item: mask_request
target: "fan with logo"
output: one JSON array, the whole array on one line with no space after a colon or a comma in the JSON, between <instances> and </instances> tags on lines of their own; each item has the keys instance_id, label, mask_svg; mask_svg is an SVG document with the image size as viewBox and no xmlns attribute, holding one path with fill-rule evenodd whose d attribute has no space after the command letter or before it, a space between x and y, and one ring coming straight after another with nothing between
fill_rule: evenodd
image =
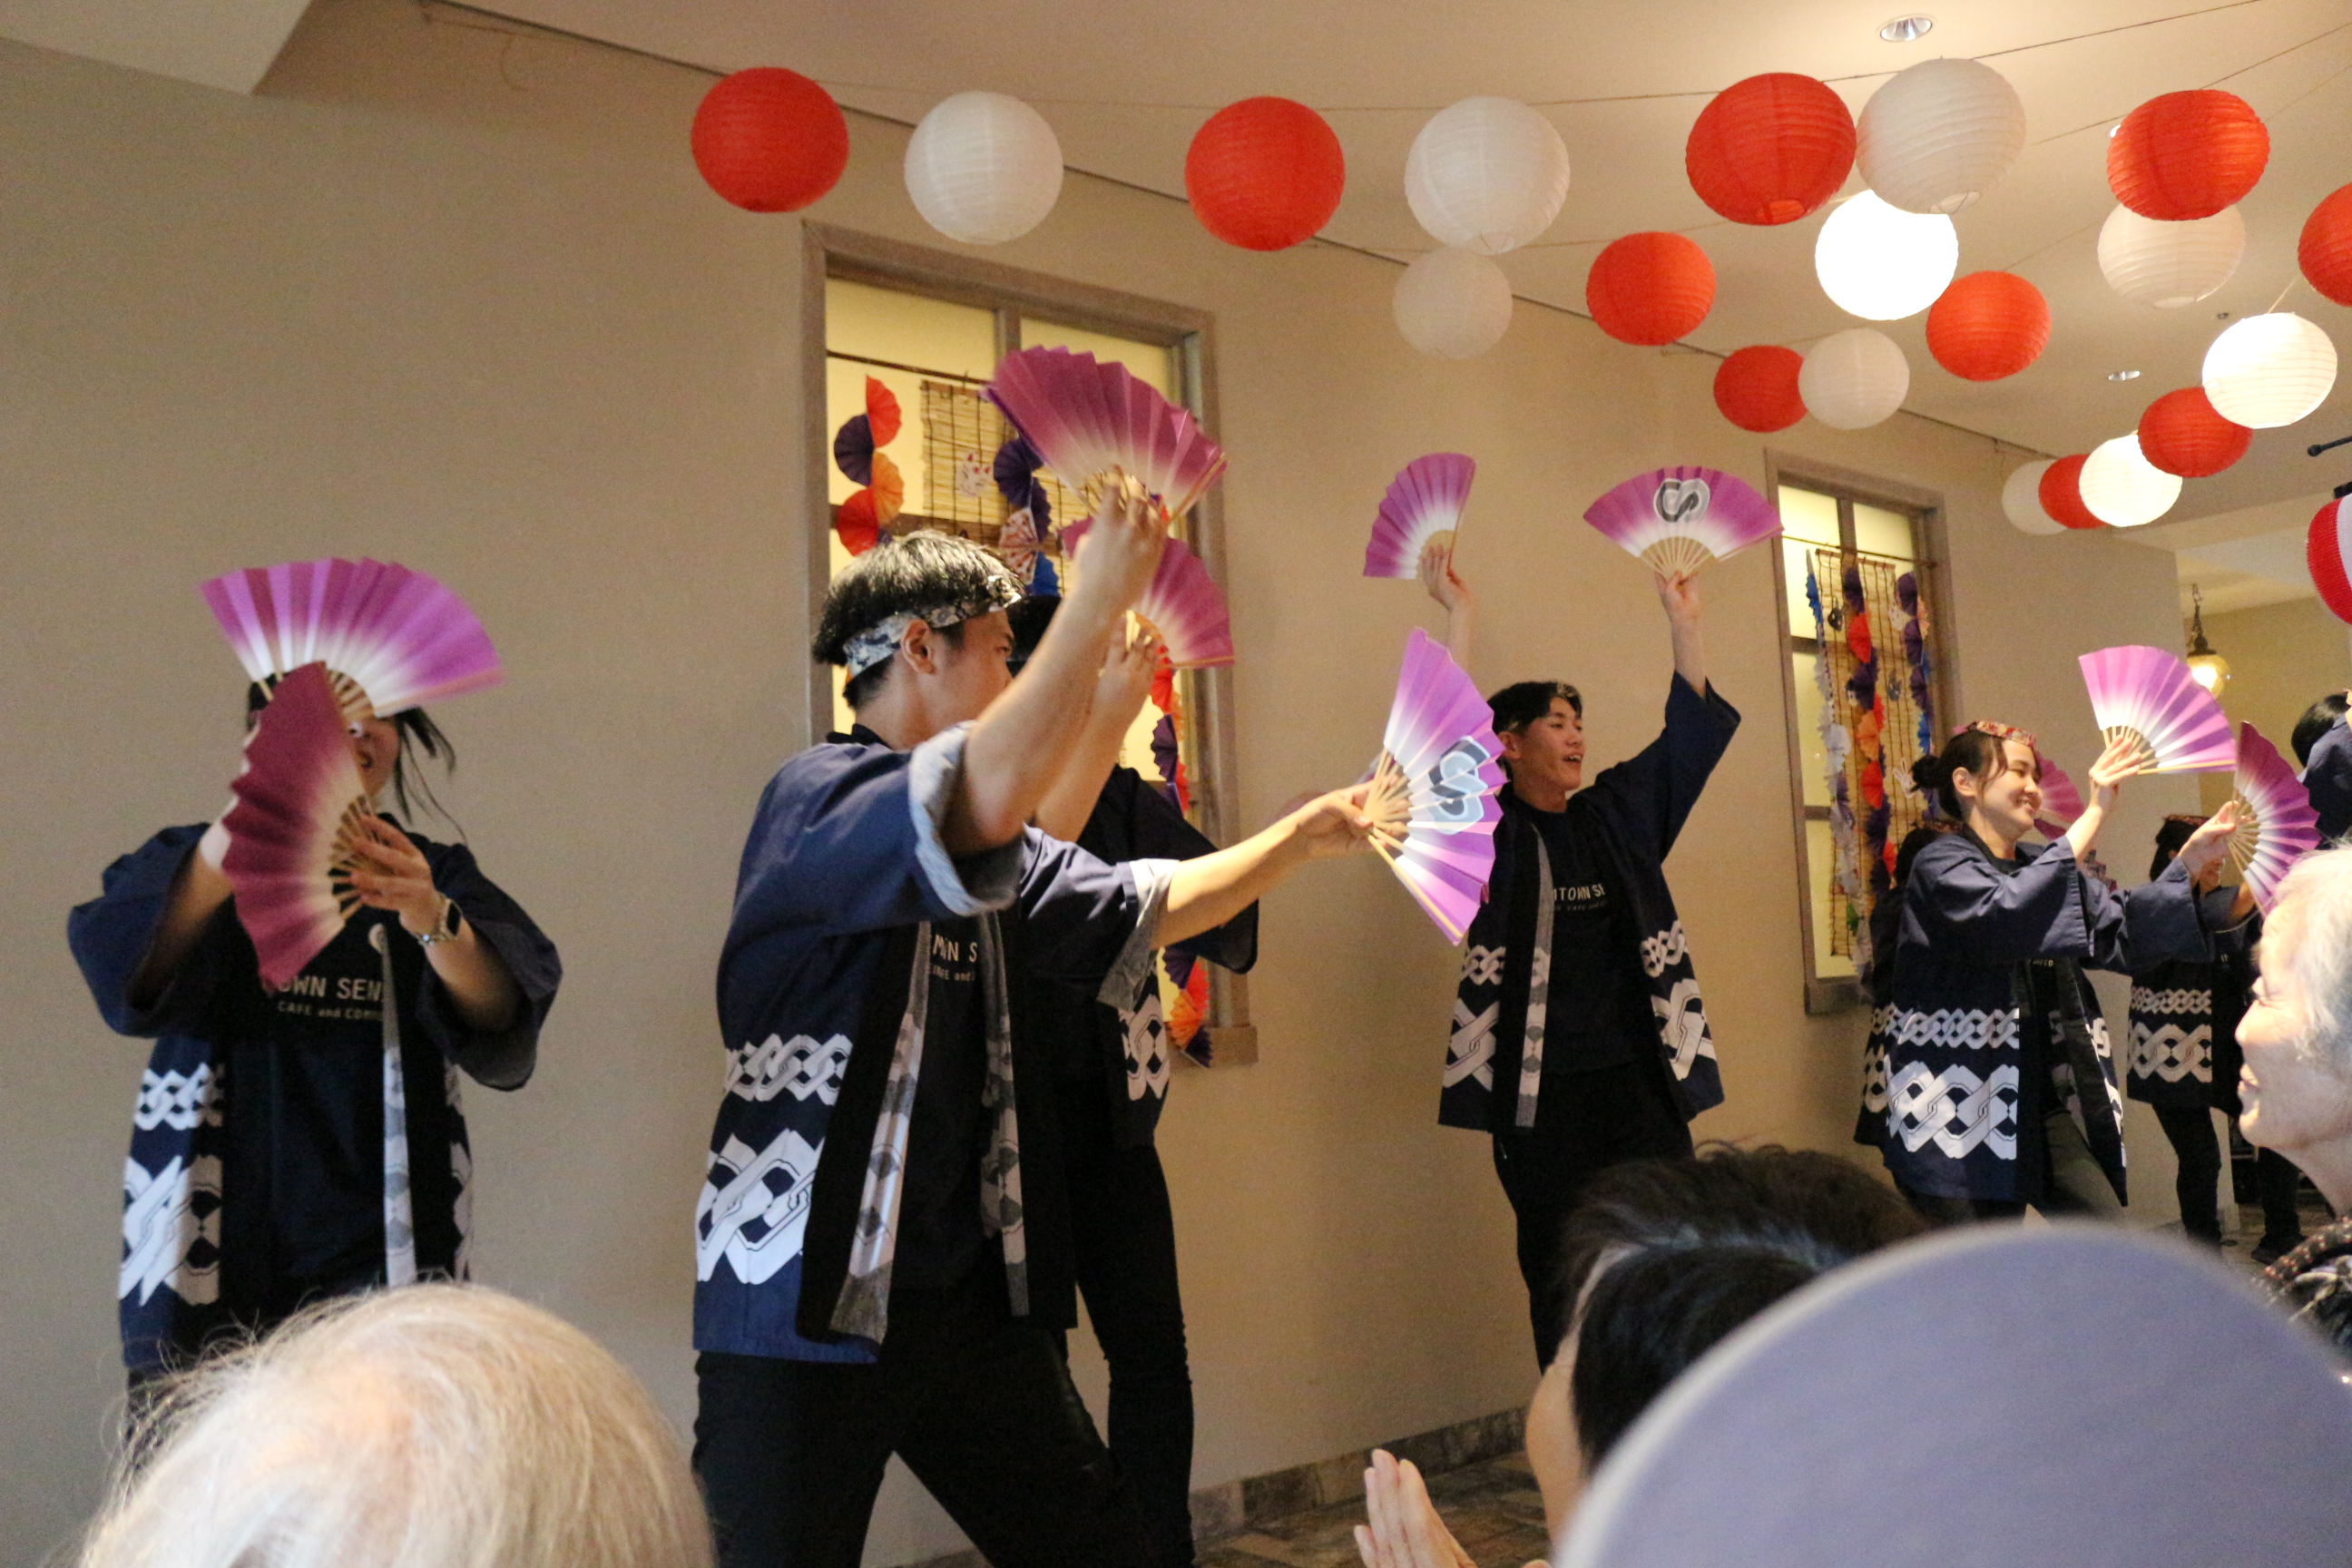
<instances>
[{"instance_id":1,"label":"fan with logo","mask_svg":"<svg viewBox=\"0 0 2352 1568\"><path fill-rule=\"evenodd\" d=\"M333 558L247 569L205 582L201 591L250 679L264 684L311 662L323 662L340 701L351 710L361 699L380 717L495 684L503 678L502 667L481 625L458 595L429 576L392 563Z\"/></svg>"},{"instance_id":2,"label":"fan with logo","mask_svg":"<svg viewBox=\"0 0 2352 1568\"><path fill-rule=\"evenodd\" d=\"M1737 477L1709 468L1678 467L1651 471L1622 483L1600 498L1584 514L1586 521L1607 538L1650 565L1661 578L1685 576L1780 531L1779 520L1767 500Z\"/></svg>"},{"instance_id":3,"label":"fan with logo","mask_svg":"<svg viewBox=\"0 0 2352 1568\"><path fill-rule=\"evenodd\" d=\"M2238 756L2229 721L2210 693L2196 680L2182 658L2160 648L2135 645L2104 648L2079 658L2094 713L2107 744L2127 738L2137 746L2139 773L2216 772L2236 766Z\"/></svg>"},{"instance_id":4,"label":"fan with logo","mask_svg":"<svg viewBox=\"0 0 2352 1568\"><path fill-rule=\"evenodd\" d=\"M1443 647L1416 628L1410 637L1381 752L1372 768L1365 812L1374 824L1372 842L1449 940L1459 942L1480 905L1495 862L1493 835L1502 812L1496 795L1505 781L1490 708Z\"/></svg>"},{"instance_id":5,"label":"fan with logo","mask_svg":"<svg viewBox=\"0 0 2352 1568\"><path fill-rule=\"evenodd\" d=\"M2297 859L2317 848L2321 841L2308 790L2272 743L2249 723L2240 725L2233 791L2241 819L2229 845L2231 858L2258 905L2267 914L2273 907L2280 882Z\"/></svg>"},{"instance_id":6,"label":"fan with logo","mask_svg":"<svg viewBox=\"0 0 2352 1568\"><path fill-rule=\"evenodd\" d=\"M1383 497L1365 552L1364 576L1412 580L1449 563L1476 466L1465 454L1439 453L1418 458L1397 474Z\"/></svg>"},{"instance_id":7,"label":"fan with logo","mask_svg":"<svg viewBox=\"0 0 2352 1568\"><path fill-rule=\"evenodd\" d=\"M1001 363L985 395L1003 411L1055 476L1082 493L1100 485L1114 469L1136 479L1172 519L1190 510L1224 470L1225 456L1203 433L1191 414L1171 405L1117 362L1097 363L1091 354L1058 348L1019 350Z\"/></svg>"},{"instance_id":8,"label":"fan with logo","mask_svg":"<svg viewBox=\"0 0 2352 1568\"><path fill-rule=\"evenodd\" d=\"M343 712L322 663L312 662L281 677L245 751L245 768L232 783L234 804L222 823L230 837L222 868L235 891L236 913L255 945L262 984L273 992L283 988L337 936L360 903L350 879L370 810Z\"/></svg>"}]
</instances>

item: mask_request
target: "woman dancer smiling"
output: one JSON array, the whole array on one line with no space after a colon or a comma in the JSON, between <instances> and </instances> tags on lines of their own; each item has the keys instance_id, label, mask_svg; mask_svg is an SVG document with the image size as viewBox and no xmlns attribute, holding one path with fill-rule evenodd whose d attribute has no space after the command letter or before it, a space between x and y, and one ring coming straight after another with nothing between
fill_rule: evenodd
<instances>
[{"instance_id":1,"label":"woman dancer smiling","mask_svg":"<svg viewBox=\"0 0 2352 1568\"><path fill-rule=\"evenodd\" d=\"M2111 744L2090 771L2091 801L2064 836L2044 847L2022 843L2042 805L2034 738L2008 726L1978 721L1912 772L1960 828L1921 849L1905 893L1895 958L1893 1016L1887 1027L1888 1105L1884 1156L1895 1180L1923 1215L1937 1223L2016 1216L2025 1208L2113 1215L2126 1200L2120 1109L2105 1023L2084 967L2126 971L2168 958L2207 958L2206 922L2226 924L2227 915L2201 914L2191 883L2223 851L2237 817L2230 806L2192 834L2161 878L2121 895L2083 869L2123 781L2135 771L2132 742Z\"/></svg>"}]
</instances>

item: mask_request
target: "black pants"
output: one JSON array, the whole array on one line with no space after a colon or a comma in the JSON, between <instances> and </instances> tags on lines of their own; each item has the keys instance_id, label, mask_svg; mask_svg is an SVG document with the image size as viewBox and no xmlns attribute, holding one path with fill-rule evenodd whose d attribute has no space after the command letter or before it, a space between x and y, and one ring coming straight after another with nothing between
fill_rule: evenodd
<instances>
[{"instance_id":1,"label":"black pants","mask_svg":"<svg viewBox=\"0 0 2352 1568\"><path fill-rule=\"evenodd\" d=\"M897 1452L995 1568L1152 1568L1133 1500L1077 1395L1048 1332L1008 1313L1001 1271L983 1266L967 1284L949 1291L895 1290L879 1362L858 1366L704 1352L698 1360L699 1395L693 1463L709 1504L723 1568L857 1568L887 1458Z\"/></svg>"},{"instance_id":2,"label":"black pants","mask_svg":"<svg viewBox=\"0 0 2352 1568\"><path fill-rule=\"evenodd\" d=\"M1172 1212L1165 1176L1155 1148L1118 1146L1100 1079L1059 1083L1076 1279L1109 1372L1108 1447L1134 1495L1160 1568L1189 1568L1195 1562L1189 1502L1195 1416L1178 1277Z\"/></svg>"},{"instance_id":3,"label":"black pants","mask_svg":"<svg viewBox=\"0 0 2352 1568\"><path fill-rule=\"evenodd\" d=\"M1517 1261L1529 1294L1530 1321L1539 1366L1549 1367L1565 1333L1573 1303L1561 1275L1564 1224L1593 1178L1609 1167L1635 1159L1687 1156L1695 1147L1663 1063L1652 1058L1619 1067L1545 1078L1534 1129L1497 1131L1494 1142L1494 1164L1516 1215ZM1498 1102L1508 1107L1516 1097L1497 1093Z\"/></svg>"},{"instance_id":4,"label":"black pants","mask_svg":"<svg viewBox=\"0 0 2352 1568\"><path fill-rule=\"evenodd\" d=\"M2221 1167L2220 1142L2211 1123L2211 1112L2203 1107L2151 1106L2177 1158L2176 1191L2184 1231L2188 1237L2219 1247L2221 1236L2218 1205L2218 1188Z\"/></svg>"},{"instance_id":5,"label":"black pants","mask_svg":"<svg viewBox=\"0 0 2352 1568\"><path fill-rule=\"evenodd\" d=\"M2258 1149L2257 1173L2260 1201L2264 1218L2264 1230L2260 1245L2284 1254L2303 1239L2299 1198L2303 1173L2290 1160L2273 1150Z\"/></svg>"}]
</instances>

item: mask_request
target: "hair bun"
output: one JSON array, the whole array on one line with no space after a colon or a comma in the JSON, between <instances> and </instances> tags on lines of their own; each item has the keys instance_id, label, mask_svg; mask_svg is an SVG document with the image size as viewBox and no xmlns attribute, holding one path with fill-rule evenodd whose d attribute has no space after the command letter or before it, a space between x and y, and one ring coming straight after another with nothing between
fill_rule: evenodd
<instances>
[{"instance_id":1,"label":"hair bun","mask_svg":"<svg viewBox=\"0 0 2352 1568\"><path fill-rule=\"evenodd\" d=\"M1954 773L1954 767L1941 756L1928 755L1920 758L1913 764L1910 773L1914 784L1923 792L1939 791L1950 784Z\"/></svg>"}]
</instances>

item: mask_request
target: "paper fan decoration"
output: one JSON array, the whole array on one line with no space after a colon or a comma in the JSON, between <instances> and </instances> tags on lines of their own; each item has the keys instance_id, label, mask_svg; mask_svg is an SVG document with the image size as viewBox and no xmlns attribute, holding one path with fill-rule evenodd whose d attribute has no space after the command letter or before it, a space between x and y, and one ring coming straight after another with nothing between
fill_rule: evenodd
<instances>
[{"instance_id":1,"label":"paper fan decoration","mask_svg":"<svg viewBox=\"0 0 2352 1568\"><path fill-rule=\"evenodd\" d=\"M236 910L257 951L262 982L271 991L282 990L341 931L359 902L349 882L359 824L371 816L346 723L322 663L299 666L280 679L245 752L245 770L231 783L235 802L223 822L231 838L222 867L234 889Z\"/></svg>"},{"instance_id":2,"label":"paper fan decoration","mask_svg":"<svg viewBox=\"0 0 2352 1568\"><path fill-rule=\"evenodd\" d=\"M874 547L883 532L903 510L904 488L900 472L889 458L878 451L868 454L869 484L843 501L835 510L835 528L847 552L855 557Z\"/></svg>"},{"instance_id":3,"label":"paper fan decoration","mask_svg":"<svg viewBox=\"0 0 2352 1568\"><path fill-rule=\"evenodd\" d=\"M2078 789L2065 771L2053 762L2042 758L2040 782L2042 799L2042 815L2036 819L2036 826L2045 837L2053 841L2063 836L2082 814L2085 805Z\"/></svg>"},{"instance_id":4,"label":"paper fan decoration","mask_svg":"<svg viewBox=\"0 0 2352 1568\"><path fill-rule=\"evenodd\" d=\"M2161 648L2132 645L2102 649L2082 656L2079 661L2095 718L2108 744L2126 735L2137 743L2141 773L2217 771L2235 767L2237 755L2229 721L2212 696L2197 682L2183 659Z\"/></svg>"},{"instance_id":5,"label":"paper fan decoration","mask_svg":"<svg viewBox=\"0 0 2352 1568\"><path fill-rule=\"evenodd\" d=\"M498 683L504 672L486 632L460 597L434 579L394 563L332 558L233 572L203 584L201 592L251 680L266 683L314 661L325 664L346 707L361 693L380 717Z\"/></svg>"},{"instance_id":6,"label":"paper fan decoration","mask_svg":"<svg viewBox=\"0 0 2352 1568\"><path fill-rule=\"evenodd\" d=\"M880 380L868 375L865 384L866 412L845 421L835 437L834 453L837 467L855 485L872 485L873 459L878 448L894 441L902 426L902 412L896 397Z\"/></svg>"},{"instance_id":7,"label":"paper fan decoration","mask_svg":"<svg viewBox=\"0 0 2352 1568\"><path fill-rule=\"evenodd\" d=\"M2231 861L2242 872L2244 883L2264 913L2272 911L2280 881L2295 861L2320 847L2321 839L2308 791L2273 745L2248 723L2239 730L2233 792L2242 820L2230 840Z\"/></svg>"},{"instance_id":8,"label":"paper fan decoration","mask_svg":"<svg viewBox=\"0 0 2352 1568\"><path fill-rule=\"evenodd\" d=\"M1602 496L1583 515L1601 533L1666 577L1692 573L1780 532L1780 521L1766 499L1737 477L1708 468L1681 467L1654 470L1623 482Z\"/></svg>"},{"instance_id":9,"label":"paper fan decoration","mask_svg":"<svg viewBox=\"0 0 2352 1568\"><path fill-rule=\"evenodd\" d=\"M1034 581L1039 558L1039 540L1036 528L1028 510L1013 511L1003 525L994 551L1026 590Z\"/></svg>"},{"instance_id":10,"label":"paper fan decoration","mask_svg":"<svg viewBox=\"0 0 2352 1568\"><path fill-rule=\"evenodd\" d=\"M1004 359L984 395L1005 414L1046 466L1073 488L1084 491L1115 468L1140 481L1172 518L1183 515L1222 474L1226 461L1220 448L1207 438L1191 414L1173 405L1117 363L1097 363L1091 354L1055 347L1019 351Z\"/></svg>"},{"instance_id":11,"label":"paper fan decoration","mask_svg":"<svg viewBox=\"0 0 2352 1568\"><path fill-rule=\"evenodd\" d=\"M1442 646L1416 628L1411 635L1365 810L1376 824L1374 843L1414 897L1453 942L1459 942L1485 896L1495 857L1493 835L1502 811L1496 794L1504 784L1500 747L1486 702Z\"/></svg>"},{"instance_id":12,"label":"paper fan decoration","mask_svg":"<svg viewBox=\"0 0 2352 1568\"><path fill-rule=\"evenodd\" d=\"M1465 455L1438 452L1415 459L1395 477L1383 498L1366 549L1364 576L1411 580L1420 576L1425 557L1437 551L1449 562L1475 472L1475 461Z\"/></svg>"},{"instance_id":13,"label":"paper fan decoration","mask_svg":"<svg viewBox=\"0 0 2352 1568\"><path fill-rule=\"evenodd\" d=\"M1166 538L1155 574L1133 609L1163 641L1166 660L1176 669L1232 665L1234 659L1226 600L1204 565L1181 539ZM1061 531L1066 548L1074 553L1091 526L1091 519L1081 519Z\"/></svg>"}]
</instances>

